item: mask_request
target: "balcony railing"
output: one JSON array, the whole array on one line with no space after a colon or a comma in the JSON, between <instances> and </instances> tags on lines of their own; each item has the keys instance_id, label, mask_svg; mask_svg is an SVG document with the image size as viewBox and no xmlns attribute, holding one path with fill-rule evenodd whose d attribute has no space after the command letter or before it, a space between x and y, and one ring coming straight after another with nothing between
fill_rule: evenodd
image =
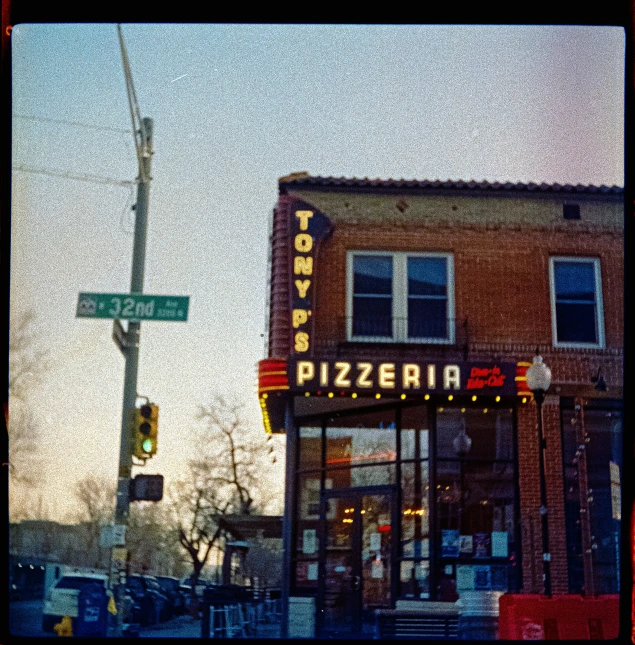
<instances>
[{"instance_id":1,"label":"balcony railing","mask_svg":"<svg viewBox=\"0 0 635 645\"><path fill-rule=\"evenodd\" d=\"M317 353L335 351L344 343L374 343L413 344L443 346L467 353L469 342L469 327L466 319L412 320L405 318L375 316L354 319L350 317L340 317L326 321L320 321L317 333L314 338L314 349Z\"/></svg>"}]
</instances>

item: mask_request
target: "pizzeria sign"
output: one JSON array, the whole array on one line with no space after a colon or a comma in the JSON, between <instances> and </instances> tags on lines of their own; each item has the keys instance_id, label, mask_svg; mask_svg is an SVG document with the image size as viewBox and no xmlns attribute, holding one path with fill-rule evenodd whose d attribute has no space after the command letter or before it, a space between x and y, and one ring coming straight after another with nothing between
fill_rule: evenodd
<instances>
[{"instance_id":1,"label":"pizzeria sign","mask_svg":"<svg viewBox=\"0 0 635 645\"><path fill-rule=\"evenodd\" d=\"M340 394L355 393L417 394L506 395L517 395L516 381L516 363L448 362L430 362L371 360L317 360L288 358L287 365L288 390L298 392L319 393L331 391Z\"/></svg>"}]
</instances>

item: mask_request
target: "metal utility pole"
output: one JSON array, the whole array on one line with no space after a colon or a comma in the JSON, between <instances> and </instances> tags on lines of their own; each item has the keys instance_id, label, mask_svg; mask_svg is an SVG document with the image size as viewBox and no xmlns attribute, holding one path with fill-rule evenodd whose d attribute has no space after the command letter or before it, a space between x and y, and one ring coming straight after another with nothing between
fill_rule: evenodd
<instances>
[{"instance_id":1,"label":"metal utility pole","mask_svg":"<svg viewBox=\"0 0 635 645\"><path fill-rule=\"evenodd\" d=\"M118 29L136 145L139 168L130 293L141 294L143 290L149 192L151 177L153 122L150 118L140 119L132 79L120 25ZM129 496L132 468L132 435L131 412L136 406L140 335L140 322L130 320L126 335L124 387L121 428L121 436L115 519L115 526L127 527L130 503ZM122 549L121 541L111 552L111 572L116 572L117 577L114 588L117 611L117 637L122 635L124 612L125 582L127 555L125 547L125 528L123 528L124 542Z\"/></svg>"}]
</instances>

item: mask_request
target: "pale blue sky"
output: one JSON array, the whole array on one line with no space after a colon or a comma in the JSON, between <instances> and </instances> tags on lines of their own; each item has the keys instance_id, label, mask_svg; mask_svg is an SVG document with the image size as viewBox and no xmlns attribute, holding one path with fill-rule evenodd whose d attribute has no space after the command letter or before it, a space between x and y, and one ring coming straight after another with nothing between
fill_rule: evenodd
<instances>
[{"instance_id":1,"label":"pale blue sky","mask_svg":"<svg viewBox=\"0 0 635 645\"><path fill-rule=\"evenodd\" d=\"M177 478L191 452L186 436L197 406L215 392L243 402L255 432L262 432L256 390L257 361L264 357L265 309L268 222L277 197L277 178L298 170L326 176L543 182L623 185L624 32L620 27L516 26L474 26L127 24L122 26L141 114L154 120L155 131L144 293L191 296L188 323L142 323L138 391L161 405L160 452L143 470ZM89 473L117 479L124 361L111 339L111 321L74 318L79 291L126 293L130 286L133 193L129 188L57 177L49 173L89 174L131 182L137 174L132 135L130 116L116 24L23 24L12 29L14 166L44 169L44 173L13 172L11 314L34 308L38 335L51 354L53 367L36 391L47 486L44 502L61 520L72 507L73 482ZM271 471L280 482L281 459Z\"/></svg>"}]
</instances>

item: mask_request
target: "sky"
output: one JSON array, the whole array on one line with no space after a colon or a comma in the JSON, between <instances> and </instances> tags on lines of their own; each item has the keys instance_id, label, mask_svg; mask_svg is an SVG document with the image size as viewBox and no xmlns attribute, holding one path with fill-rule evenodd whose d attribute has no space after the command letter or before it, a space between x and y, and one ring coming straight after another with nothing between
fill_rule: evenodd
<instances>
[{"instance_id":1,"label":"sky","mask_svg":"<svg viewBox=\"0 0 635 645\"><path fill-rule=\"evenodd\" d=\"M265 356L268 235L280 177L302 170L316 176L394 179L450 179L623 186L625 34L621 27L573 26L178 24L122 24L122 30L140 113L154 121L154 150L149 200L144 293L190 296L188 322L142 322L137 392L160 405L159 453L136 473L162 473L168 483L184 476L187 460L197 452L190 439L198 406L217 394L243 406L249 432L264 435L257 396L257 362ZM129 184L138 174L117 24L17 24L12 30L12 182L10 306L11 321L31 310L38 344L49 351L50 368L29 394L42 439L39 449L42 507L49 518L68 522L77 508L72 489L89 474L117 482L125 360L111 339L112 320L75 318L79 292L129 293L136 190ZM277 464L262 464L282 499L284 437L277 437Z\"/></svg>"}]
</instances>

